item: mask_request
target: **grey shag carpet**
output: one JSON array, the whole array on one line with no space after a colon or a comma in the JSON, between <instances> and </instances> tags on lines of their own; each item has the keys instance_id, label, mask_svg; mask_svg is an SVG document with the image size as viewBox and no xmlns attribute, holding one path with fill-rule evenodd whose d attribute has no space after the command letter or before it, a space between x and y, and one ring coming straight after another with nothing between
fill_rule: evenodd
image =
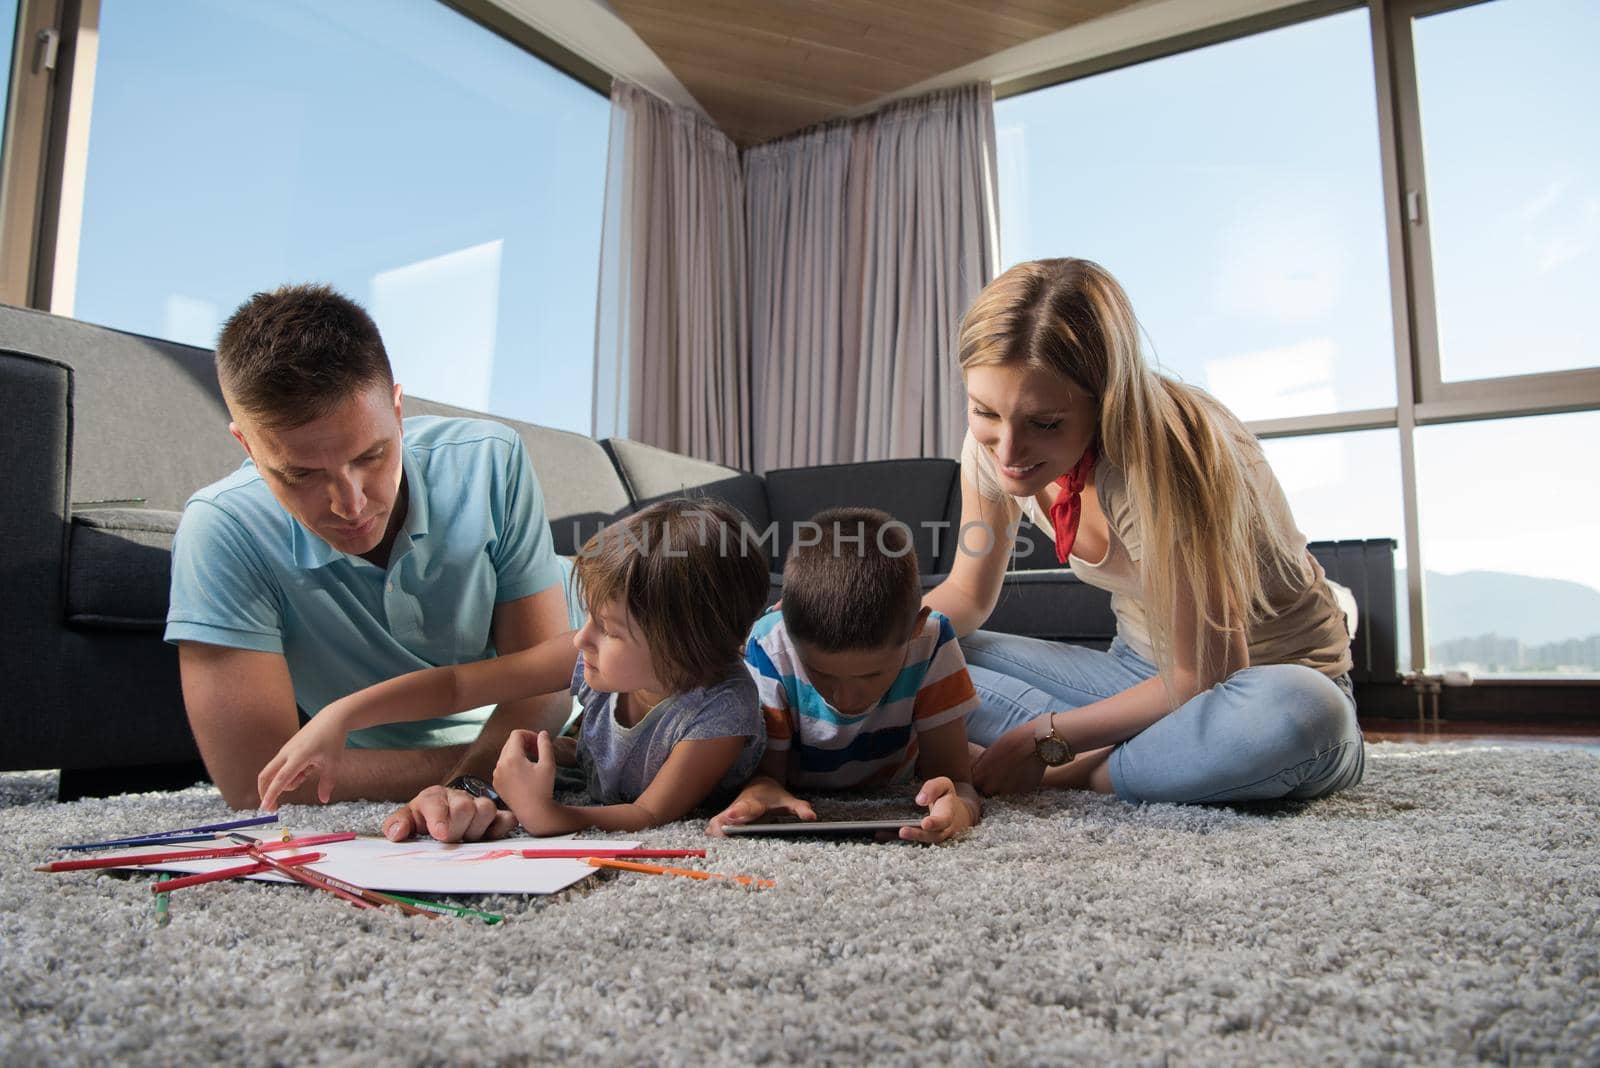
<instances>
[{"instance_id":1,"label":"grey shag carpet","mask_svg":"<svg viewBox=\"0 0 1600 1068\"><path fill-rule=\"evenodd\" d=\"M155 926L148 876L34 873L54 843L227 818L213 789L56 804L49 773L0 775L0 1062L7 1064L693 1064L697 1063L980 1064L1600 1064L1600 757L1577 749L1370 745L1367 782L1324 802L1273 808L1139 807L1080 793L995 802L976 833L946 848L754 841L713 843L709 867L776 878L777 889L761 891L676 878L607 873L553 898L481 898L510 918L501 926L365 912L301 888L235 882L175 893L169 925ZM374 829L389 805L344 804L330 810L286 809L287 825ZM701 845L700 824L681 823L645 836L652 845Z\"/></svg>"}]
</instances>

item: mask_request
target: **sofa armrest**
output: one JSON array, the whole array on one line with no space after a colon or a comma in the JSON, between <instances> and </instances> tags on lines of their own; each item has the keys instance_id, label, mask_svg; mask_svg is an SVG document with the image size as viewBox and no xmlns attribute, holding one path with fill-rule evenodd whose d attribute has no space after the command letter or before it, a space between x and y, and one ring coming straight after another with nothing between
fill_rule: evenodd
<instances>
[{"instance_id":1,"label":"sofa armrest","mask_svg":"<svg viewBox=\"0 0 1600 1068\"><path fill-rule=\"evenodd\" d=\"M0 471L5 472L0 491L0 595L7 624L12 635L25 628L60 624L63 618L64 568L69 519L72 371L62 363L10 351L0 351Z\"/></svg>"},{"instance_id":2,"label":"sofa armrest","mask_svg":"<svg viewBox=\"0 0 1600 1068\"><path fill-rule=\"evenodd\" d=\"M73 373L60 362L0 349L0 527L0 630L7 636L0 644L0 676L7 680L6 700L0 702L0 732L8 752L23 760L22 754L54 748L66 727L61 718L50 713L58 702L49 693L46 672L59 670L59 646L65 618L65 561L69 531Z\"/></svg>"}]
</instances>

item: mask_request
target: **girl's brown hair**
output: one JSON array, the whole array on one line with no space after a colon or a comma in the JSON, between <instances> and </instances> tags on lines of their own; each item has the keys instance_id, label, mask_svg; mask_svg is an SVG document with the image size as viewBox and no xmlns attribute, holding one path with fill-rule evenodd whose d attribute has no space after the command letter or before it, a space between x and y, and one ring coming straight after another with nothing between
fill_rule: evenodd
<instances>
[{"instance_id":1,"label":"girl's brown hair","mask_svg":"<svg viewBox=\"0 0 1600 1068\"><path fill-rule=\"evenodd\" d=\"M723 680L740 665L747 633L768 602L770 583L767 558L758 539L748 534L738 511L714 499L674 499L656 503L599 531L580 549L573 574L589 613L612 603L625 608L649 649L655 673L674 693L704 687Z\"/></svg>"}]
</instances>

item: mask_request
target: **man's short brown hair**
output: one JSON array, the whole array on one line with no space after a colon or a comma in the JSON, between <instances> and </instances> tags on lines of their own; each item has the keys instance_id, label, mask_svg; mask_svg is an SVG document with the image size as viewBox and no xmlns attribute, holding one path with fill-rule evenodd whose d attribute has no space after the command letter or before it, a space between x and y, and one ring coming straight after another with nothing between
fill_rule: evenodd
<instances>
[{"instance_id":1,"label":"man's short brown hair","mask_svg":"<svg viewBox=\"0 0 1600 1068\"><path fill-rule=\"evenodd\" d=\"M808 534L820 529L820 541L797 536L785 562L781 609L788 636L827 653L881 648L908 640L922 602L917 560L908 527L878 509L851 507L828 509L812 517Z\"/></svg>"},{"instance_id":2,"label":"man's short brown hair","mask_svg":"<svg viewBox=\"0 0 1600 1068\"><path fill-rule=\"evenodd\" d=\"M575 563L575 575L589 613L611 603L625 607L649 648L655 673L674 693L713 685L740 670L747 633L766 605L770 587L767 557L757 540L747 536L740 513L718 500L678 498L656 503L601 530L584 545Z\"/></svg>"},{"instance_id":3,"label":"man's short brown hair","mask_svg":"<svg viewBox=\"0 0 1600 1068\"><path fill-rule=\"evenodd\" d=\"M223 327L216 349L216 366L221 387L235 416L244 415L272 430L292 429L327 414L348 398L378 383L392 390L393 371L376 324L361 306L325 285L302 284L257 293L236 310Z\"/></svg>"}]
</instances>

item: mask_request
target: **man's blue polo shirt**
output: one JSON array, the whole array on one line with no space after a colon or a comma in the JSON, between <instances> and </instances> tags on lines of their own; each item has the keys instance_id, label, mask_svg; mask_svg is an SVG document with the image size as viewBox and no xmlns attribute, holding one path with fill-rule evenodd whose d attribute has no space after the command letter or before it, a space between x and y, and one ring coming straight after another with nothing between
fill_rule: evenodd
<instances>
[{"instance_id":1,"label":"man's blue polo shirt","mask_svg":"<svg viewBox=\"0 0 1600 1068\"><path fill-rule=\"evenodd\" d=\"M495 655L489 632L494 606L540 592L562 581L540 489L525 449L514 430L489 421L421 416L404 419L402 457L409 508L386 569L337 550L302 526L278 504L253 462L190 497L173 546L172 584L165 639L284 654L298 705L308 714L369 685L419 669L476 661ZM350 745L375 748L415 748L467 743L475 739L489 708L449 717L376 727L350 734Z\"/></svg>"}]
</instances>

